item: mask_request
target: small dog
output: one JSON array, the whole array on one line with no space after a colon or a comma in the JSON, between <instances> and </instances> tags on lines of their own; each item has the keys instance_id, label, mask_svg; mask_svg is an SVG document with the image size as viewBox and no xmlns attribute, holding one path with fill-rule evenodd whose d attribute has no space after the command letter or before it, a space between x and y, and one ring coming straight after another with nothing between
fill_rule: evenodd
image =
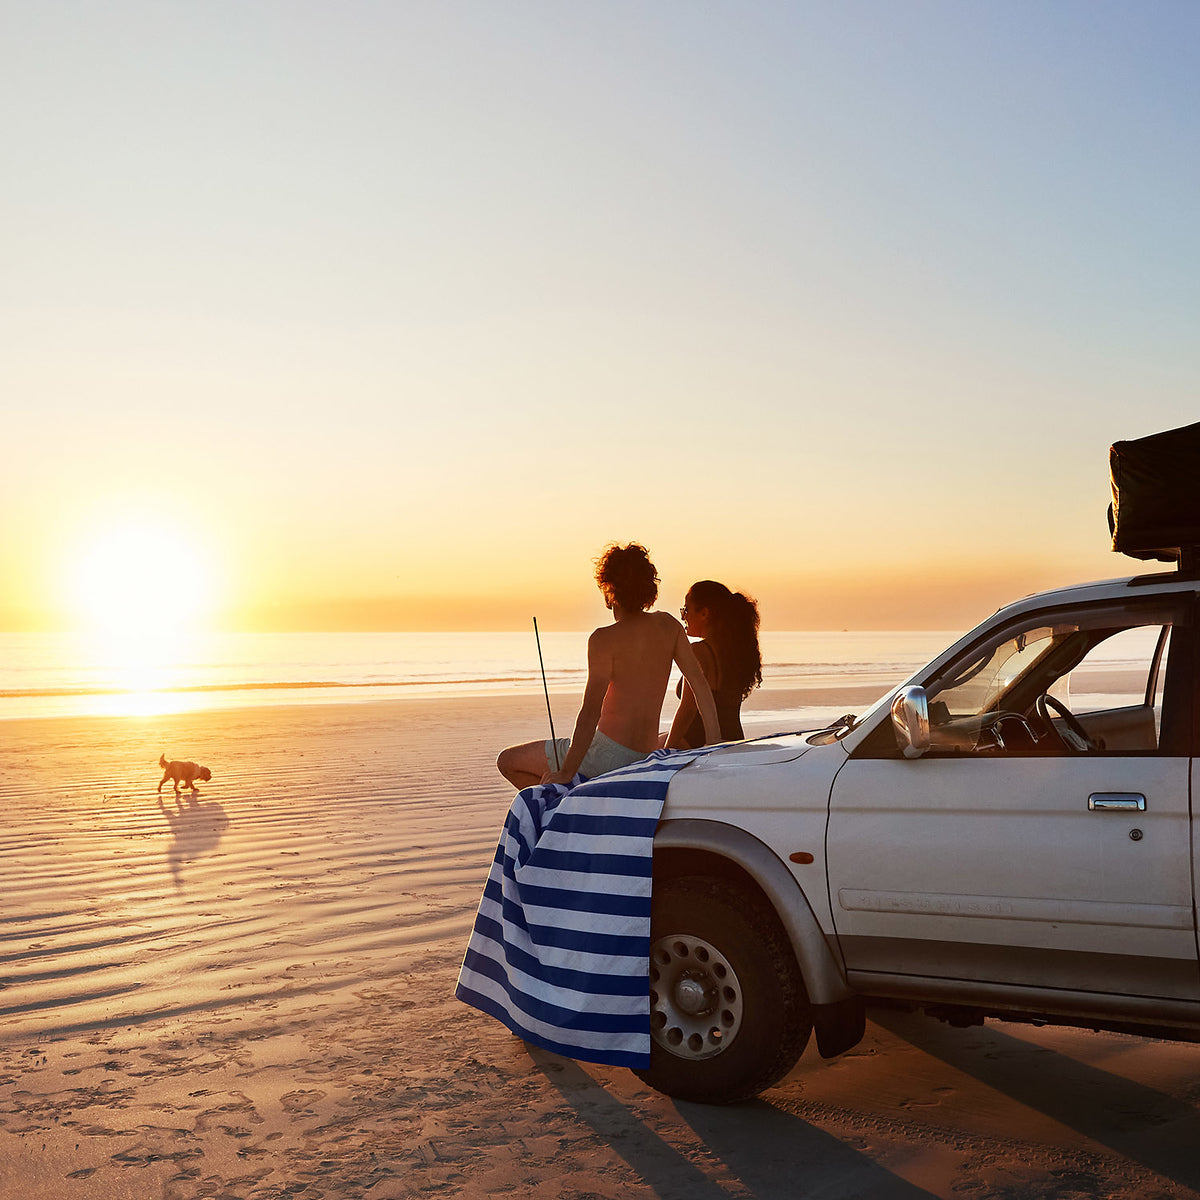
<instances>
[{"instance_id":1,"label":"small dog","mask_svg":"<svg viewBox=\"0 0 1200 1200\"><path fill-rule=\"evenodd\" d=\"M189 761L173 760L169 762L165 759L165 755L160 755L159 766L165 769L157 789L160 794L162 786L169 779L174 780L174 791L177 798L180 794L181 783L196 793L195 779L207 782L213 777L208 768Z\"/></svg>"}]
</instances>

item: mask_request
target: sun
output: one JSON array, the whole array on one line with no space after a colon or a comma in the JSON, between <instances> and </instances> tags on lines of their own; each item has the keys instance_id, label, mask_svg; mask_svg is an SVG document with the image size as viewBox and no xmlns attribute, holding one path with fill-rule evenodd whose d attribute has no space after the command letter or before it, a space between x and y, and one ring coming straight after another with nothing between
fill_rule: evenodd
<instances>
[{"instance_id":1,"label":"sun","mask_svg":"<svg viewBox=\"0 0 1200 1200\"><path fill-rule=\"evenodd\" d=\"M178 526L152 515L124 518L96 532L73 554L69 570L72 607L81 623L94 633L138 640L150 640L194 631L210 609L212 597L212 570L197 542Z\"/></svg>"}]
</instances>

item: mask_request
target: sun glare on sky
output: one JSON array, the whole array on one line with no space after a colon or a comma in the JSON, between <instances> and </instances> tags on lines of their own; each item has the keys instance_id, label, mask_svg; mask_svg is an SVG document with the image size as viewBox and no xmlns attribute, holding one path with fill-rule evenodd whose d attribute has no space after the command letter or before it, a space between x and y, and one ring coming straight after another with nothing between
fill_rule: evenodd
<instances>
[{"instance_id":1,"label":"sun glare on sky","mask_svg":"<svg viewBox=\"0 0 1200 1200\"><path fill-rule=\"evenodd\" d=\"M1017 593L1140 569L1111 555L1107 527L1109 445L1196 421L1200 342L1196 335L1200 3L857 3L639 4L159 4L113 0L104 4L2 4L0 373L6 460L0 472L0 631L88 629L124 639L128 656L182 630L471 630L586 629L600 619L590 563L611 540L646 544L662 576L661 607L673 612L694 580L713 578L757 597L766 629L966 629ZM897 492L915 495L913 517L900 519Z\"/></svg>"},{"instance_id":2,"label":"sun glare on sky","mask_svg":"<svg viewBox=\"0 0 1200 1200\"><path fill-rule=\"evenodd\" d=\"M68 570L70 604L81 630L86 634L90 651L112 686L134 693L148 693L172 686L171 667L182 659L211 611L213 592L211 567L194 538L165 520L146 516L120 519L94 533L73 554Z\"/></svg>"},{"instance_id":3,"label":"sun glare on sky","mask_svg":"<svg viewBox=\"0 0 1200 1200\"><path fill-rule=\"evenodd\" d=\"M74 608L88 629L103 634L150 638L193 630L208 610L211 602L210 576L195 546L183 532L161 522L145 518L128 520L95 534L76 557L71 573Z\"/></svg>"}]
</instances>

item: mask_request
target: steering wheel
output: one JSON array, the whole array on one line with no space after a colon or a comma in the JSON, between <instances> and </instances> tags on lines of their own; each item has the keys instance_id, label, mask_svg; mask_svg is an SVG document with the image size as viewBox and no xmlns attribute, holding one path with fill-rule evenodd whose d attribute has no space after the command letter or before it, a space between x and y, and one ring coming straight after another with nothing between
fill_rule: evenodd
<instances>
[{"instance_id":1,"label":"steering wheel","mask_svg":"<svg viewBox=\"0 0 1200 1200\"><path fill-rule=\"evenodd\" d=\"M1036 712L1044 727L1056 736L1063 748L1073 753L1083 753L1099 751L1099 747L1091 738L1078 720L1061 701L1047 693L1040 694L1035 703ZM1066 728L1062 730L1054 722L1051 711L1059 716Z\"/></svg>"}]
</instances>

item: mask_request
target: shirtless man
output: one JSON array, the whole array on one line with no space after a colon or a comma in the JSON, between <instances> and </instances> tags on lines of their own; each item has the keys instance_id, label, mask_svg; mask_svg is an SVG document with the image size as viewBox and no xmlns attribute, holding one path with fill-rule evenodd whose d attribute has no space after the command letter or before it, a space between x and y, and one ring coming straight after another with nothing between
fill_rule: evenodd
<instances>
[{"instance_id":1,"label":"shirtless man","mask_svg":"<svg viewBox=\"0 0 1200 1200\"><path fill-rule=\"evenodd\" d=\"M588 639L588 679L572 737L530 742L504 749L496 760L500 773L518 789L541 783L568 784L578 771L590 778L640 760L659 747L659 719L673 661L693 689L709 743L720 740L718 717L709 686L681 623L667 613L646 611L657 597L658 575L643 546L633 543L626 546L611 545L597 562L596 579L615 622L594 631ZM684 729L673 726L665 744L673 748L684 748Z\"/></svg>"}]
</instances>

